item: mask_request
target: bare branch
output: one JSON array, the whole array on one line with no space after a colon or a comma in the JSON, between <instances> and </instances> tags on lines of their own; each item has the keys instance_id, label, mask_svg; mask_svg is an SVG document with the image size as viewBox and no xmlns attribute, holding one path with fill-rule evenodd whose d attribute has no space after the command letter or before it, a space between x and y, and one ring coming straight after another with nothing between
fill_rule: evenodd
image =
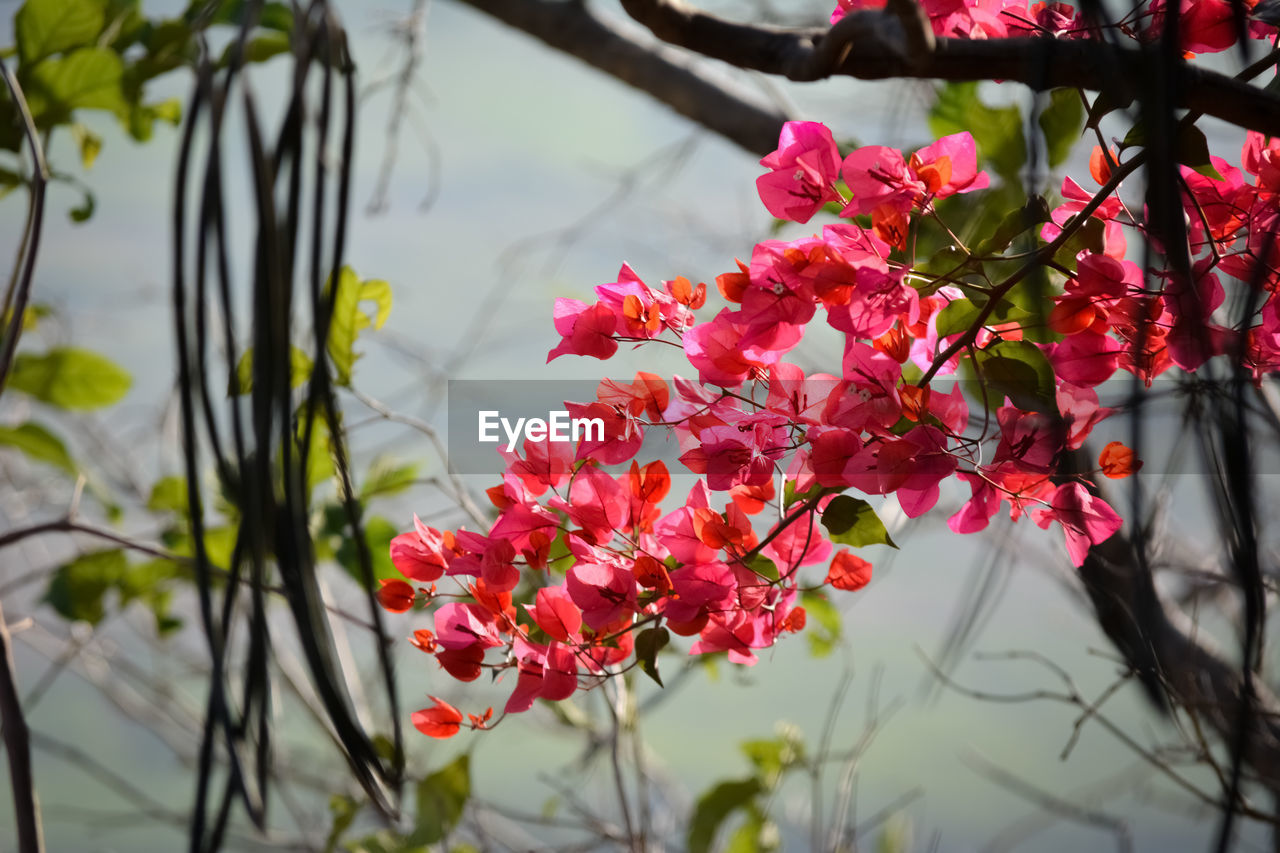
<instances>
[{"instance_id":1,"label":"bare branch","mask_svg":"<svg viewBox=\"0 0 1280 853\"><path fill-rule=\"evenodd\" d=\"M11 642L2 607L0 607L0 725L3 729L3 738L8 760L17 828L18 846L19 853L41 853L44 849L41 824L31 765L30 733L23 715L16 682L16 675Z\"/></svg>"},{"instance_id":2,"label":"bare branch","mask_svg":"<svg viewBox=\"0 0 1280 853\"><path fill-rule=\"evenodd\" d=\"M1095 40L1063 40L1047 37L974 40L938 38L930 51L912 50L898 15L877 11L863 11L848 15L830 28L787 29L734 23L700 11L679 0L621 0L625 11L663 40L735 66L806 82L839 75L865 79L910 78L951 80L1001 80L1021 82L1038 90L1066 87L1112 92L1117 103L1126 103L1153 74L1155 65L1147 49L1121 48ZM1178 67L1180 101L1173 105L1206 114L1245 128L1280 136L1280 97L1231 77L1182 62Z\"/></svg>"},{"instance_id":3,"label":"bare branch","mask_svg":"<svg viewBox=\"0 0 1280 853\"><path fill-rule=\"evenodd\" d=\"M461 1L656 98L684 116L722 136L746 150L763 156L775 149L781 127L790 116L694 66L688 57L665 46L642 43L610 21L592 13L584 3L555 0L461 0Z\"/></svg>"}]
</instances>

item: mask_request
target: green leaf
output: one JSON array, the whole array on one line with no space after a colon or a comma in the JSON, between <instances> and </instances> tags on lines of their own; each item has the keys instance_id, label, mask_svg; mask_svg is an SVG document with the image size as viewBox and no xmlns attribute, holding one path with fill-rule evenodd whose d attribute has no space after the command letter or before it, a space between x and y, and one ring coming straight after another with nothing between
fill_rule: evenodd
<instances>
[{"instance_id":1,"label":"green leaf","mask_svg":"<svg viewBox=\"0 0 1280 853\"><path fill-rule=\"evenodd\" d=\"M1180 130L1178 141L1178 161L1190 167L1198 173L1218 181L1225 180L1211 163L1210 153L1205 134L1197 125L1184 125Z\"/></svg>"},{"instance_id":2,"label":"green leaf","mask_svg":"<svg viewBox=\"0 0 1280 853\"><path fill-rule=\"evenodd\" d=\"M344 843L344 849L350 853L428 853L428 846L415 843L401 835L390 830L383 830L353 842Z\"/></svg>"},{"instance_id":3,"label":"green leaf","mask_svg":"<svg viewBox=\"0 0 1280 853\"><path fill-rule=\"evenodd\" d=\"M383 325L391 309L391 289L387 281L377 280L360 281L351 267L343 267L339 275L337 285L333 292L333 307L327 346L328 353L336 371L336 385L350 386L352 369L360 354L354 351L354 344L360 331L371 325L376 329ZM375 304L376 312L373 319L360 310L360 304L367 301Z\"/></svg>"},{"instance_id":4,"label":"green leaf","mask_svg":"<svg viewBox=\"0 0 1280 853\"><path fill-rule=\"evenodd\" d=\"M386 457L378 456L370 465L360 489L360 500L366 501L374 497L395 495L404 491L412 485L418 474L418 465L414 463L398 464Z\"/></svg>"},{"instance_id":5,"label":"green leaf","mask_svg":"<svg viewBox=\"0 0 1280 853\"><path fill-rule=\"evenodd\" d=\"M1103 90L1097 96L1090 107L1086 127L1093 129L1097 128L1102 118L1118 109L1127 108L1133 101L1131 93L1123 96L1115 94L1110 90Z\"/></svg>"},{"instance_id":6,"label":"green leaf","mask_svg":"<svg viewBox=\"0 0 1280 853\"><path fill-rule=\"evenodd\" d=\"M16 448L32 459L50 464L74 478L79 475L79 469L61 440L47 429L36 422L29 421L14 427L0 427L0 444Z\"/></svg>"},{"instance_id":7,"label":"green leaf","mask_svg":"<svg viewBox=\"0 0 1280 853\"><path fill-rule=\"evenodd\" d=\"M312 427L307 458L306 485L308 494L318 485L335 476L337 470L333 458L330 431L326 420L320 416L316 416ZM300 417L298 426L297 443L300 446L305 435L305 423Z\"/></svg>"},{"instance_id":8,"label":"green leaf","mask_svg":"<svg viewBox=\"0 0 1280 853\"><path fill-rule=\"evenodd\" d=\"M278 55L289 53L292 49L289 33L280 31L268 31L249 40L245 47L245 52L242 61L248 63L261 63ZM222 67L228 66L237 44L233 41L225 49L219 63Z\"/></svg>"},{"instance_id":9,"label":"green leaf","mask_svg":"<svg viewBox=\"0 0 1280 853\"><path fill-rule=\"evenodd\" d=\"M91 218L96 207L96 202L94 194L86 189L82 189L82 201L80 205L69 210L68 213L70 219L75 223L79 224L87 221Z\"/></svg>"},{"instance_id":10,"label":"green leaf","mask_svg":"<svg viewBox=\"0 0 1280 853\"><path fill-rule=\"evenodd\" d=\"M170 475L157 480L153 485L147 503L147 509L156 512L170 512L185 516L188 511L188 493L186 477L178 475Z\"/></svg>"},{"instance_id":11,"label":"green leaf","mask_svg":"<svg viewBox=\"0 0 1280 853\"><path fill-rule=\"evenodd\" d=\"M911 836L911 824L903 812L895 812L888 820L877 841L876 848L876 853L906 853L912 849Z\"/></svg>"},{"instance_id":12,"label":"green leaf","mask_svg":"<svg viewBox=\"0 0 1280 853\"><path fill-rule=\"evenodd\" d=\"M819 630L808 629L807 634L809 641L811 655L816 658L824 657L834 649L840 637L842 626L839 611L822 592L808 591L801 594L800 605L806 610L806 615L812 617Z\"/></svg>"},{"instance_id":13,"label":"green leaf","mask_svg":"<svg viewBox=\"0 0 1280 853\"><path fill-rule=\"evenodd\" d=\"M761 554L757 554L745 565L759 576L767 579L771 581L778 581L780 574L777 565L771 560Z\"/></svg>"},{"instance_id":14,"label":"green leaf","mask_svg":"<svg viewBox=\"0 0 1280 853\"><path fill-rule=\"evenodd\" d=\"M152 136L155 122L161 120L176 127L181 121L181 102L173 98L147 105L137 101L130 105L128 117L125 126L132 138L141 142L149 141Z\"/></svg>"},{"instance_id":15,"label":"green leaf","mask_svg":"<svg viewBox=\"0 0 1280 853\"><path fill-rule=\"evenodd\" d=\"M9 194L15 189L25 183L23 176L12 170L6 168L0 167L0 200Z\"/></svg>"},{"instance_id":16,"label":"green leaf","mask_svg":"<svg viewBox=\"0 0 1280 853\"><path fill-rule=\"evenodd\" d=\"M966 299L956 299L951 302L939 313L936 326L938 337L943 338L969 329L977 319L981 309L970 300Z\"/></svg>"},{"instance_id":17,"label":"green leaf","mask_svg":"<svg viewBox=\"0 0 1280 853\"><path fill-rule=\"evenodd\" d=\"M983 384L996 392L995 398L987 400L990 406L998 406L1005 395L1021 410L1057 413L1054 372L1046 357L1036 345L1026 341L998 341L983 349L976 351L976 366Z\"/></svg>"},{"instance_id":18,"label":"green leaf","mask_svg":"<svg viewBox=\"0 0 1280 853\"><path fill-rule=\"evenodd\" d=\"M58 568L52 577L44 595L44 601L49 604L64 618L70 621L85 621L95 625L101 621L105 614L104 597L107 592L120 584L128 567L124 552L119 548L85 554Z\"/></svg>"},{"instance_id":19,"label":"green leaf","mask_svg":"<svg viewBox=\"0 0 1280 853\"><path fill-rule=\"evenodd\" d=\"M1178 162L1190 166L1195 171L1219 181L1224 179L1210 161L1210 153L1205 134L1199 127L1193 124L1180 125L1175 147L1175 154ZM1146 146L1146 126L1140 122L1132 127L1121 143L1121 148Z\"/></svg>"},{"instance_id":20,"label":"green leaf","mask_svg":"<svg viewBox=\"0 0 1280 853\"><path fill-rule=\"evenodd\" d=\"M801 594L800 604L805 608L807 615L813 618L818 626L832 635L837 636L841 633L842 623L838 609L833 605L825 594L819 591L806 591Z\"/></svg>"},{"instance_id":21,"label":"green leaf","mask_svg":"<svg viewBox=\"0 0 1280 853\"><path fill-rule=\"evenodd\" d=\"M847 495L837 495L828 505L822 515L821 523L827 529L829 538L834 542L857 547L875 544L882 544L897 548L883 524L869 503L864 500Z\"/></svg>"},{"instance_id":22,"label":"green leaf","mask_svg":"<svg viewBox=\"0 0 1280 853\"><path fill-rule=\"evenodd\" d=\"M409 842L416 844L434 844L440 842L450 833L460 820L471 790L469 755L464 753L449 764L422 780L417 787L417 812L414 831Z\"/></svg>"},{"instance_id":23,"label":"green leaf","mask_svg":"<svg viewBox=\"0 0 1280 853\"><path fill-rule=\"evenodd\" d=\"M342 836L351 825L361 809L361 804L351 797L340 795L332 795L329 802L329 810L332 817L332 826L325 843L324 853L333 853Z\"/></svg>"},{"instance_id":24,"label":"green leaf","mask_svg":"<svg viewBox=\"0 0 1280 853\"><path fill-rule=\"evenodd\" d=\"M1003 253L1019 234L1050 220L1050 210L1046 201L1041 195L1033 195L1023 206L1013 209L1004 215L993 233L978 243L974 250L976 255L990 255Z\"/></svg>"},{"instance_id":25,"label":"green leaf","mask_svg":"<svg viewBox=\"0 0 1280 853\"><path fill-rule=\"evenodd\" d=\"M804 762L803 743L795 730L773 739L749 740L741 743L740 747L757 771L758 775L768 788L776 786L785 772Z\"/></svg>"},{"instance_id":26,"label":"green leaf","mask_svg":"<svg viewBox=\"0 0 1280 853\"><path fill-rule=\"evenodd\" d=\"M87 170L91 169L102 147L102 139L82 123L76 122L71 124L70 128L73 137L80 152L83 168Z\"/></svg>"},{"instance_id":27,"label":"green leaf","mask_svg":"<svg viewBox=\"0 0 1280 853\"><path fill-rule=\"evenodd\" d=\"M1056 167L1066 160L1079 137L1085 117L1084 107L1077 89L1060 88L1052 90L1049 96L1049 104L1039 115L1038 123L1044 135L1050 167Z\"/></svg>"},{"instance_id":28,"label":"green leaf","mask_svg":"<svg viewBox=\"0 0 1280 853\"><path fill-rule=\"evenodd\" d=\"M34 67L27 93L29 105L34 119L39 127L46 128L68 121L74 109L101 109L110 111L119 116L128 116L129 107L122 90L123 65L120 56L107 48L82 48L64 56L46 59Z\"/></svg>"},{"instance_id":29,"label":"green leaf","mask_svg":"<svg viewBox=\"0 0 1280 853\"><path fill-rule=\"evenodd\" d=\"M1077 266L1077 257L1080 252L1102 253L1105 242L1105 227L1103 221L1091 215L1065 242L1056 252L1054 258L1054 262L1074 272ZM1071 228L1076 217L1072 216L1063 228Z\"/></svg>"},{"instance_id":30,"label":"green leaf","mask_svg":"<svg viewBox=\"0 0 1280 853\"><path fill-rule=\"evenodd\" d=\"M91 44L101 32L105 23L105 4L99 0L27 0L15 15L15 35L22 66L28 66L52 54Z\"/></svg>"},{"instance_id":31,"label":"green leaf","mask_svg":"<svg viewBox=\"0 0 1280 853\"><path fill-rule=\"evenodd\" d=\"M28 394L48 404L69 410L86 410L112 405L124 397L132 383L128 373L114 363L97 353L77 348L56 348L43 355L18 354L8 383L10 387Z\"/></svg>"},{"instance_id":32,"label":"green leaf","mask_svg":"<svg viewBox=\"0 0 1280 853\"><path fill-rule=\"evenodd\" d=\"M916 265L914 272L936 277L948 277L948 279L939 278L921 285L918 278L914 286L924 294L929 295L939 287L951 283L950 279L964 274L965 270L974 263L972 256L957 246L948 244L935 252L925 261Z\"/></svg>"},{"instance_id":33,"label":"green leaf","mask_svg":"<svg viewBox=\"0 0 1280 853\"><path fill-rule=\"evenodd\" d=\"M973 135L980 160L989 163L1006 182L1018 184L1020 171L1025 161L1026 144L1020 110L1015 106L997 108L988 106L979 99L977 81L946 83L938 89L938 95L929 117L930 130L938 137L968 130Z\"/></svg>"},{"instance_id":34,"label":"green leaf","mask_svg":"<svg viewBox=\"0 0 1280 853\"><path fill-rule=\"evenodd\" d=\"M796 483L792 480L787 480L784 484L784 494L783 505L784 509L789 508L796 503L808 500L818 495L823 491L823 487L816 483L804 492L800 493L796 493Z\"/></svg>"},{"instance_id":35,"label":"green leaf","mask_svg":"<svg viewBox=\"0 0 1280 853\"><path fill-rule=\"evenodd\" d=\"M750 808L746 819L730 838L725 848L725 853L770 853L779 849L781 841L776 824L769 820L760 808Z\"/></svg>"},{"instance_id":36,"label":"green leaf","mask_svg":"<svg viewBox=\"0 0 1280 853\"><path fill-rule=\"evenodd\" d=\"M365 540L371 556L371 561L375 579L403 579L402 575L396 570L390 558L389 547L391 539L401 532L394 524L381 516L373 516L366 520L363 526ZM349 536L343 536L335 557L353 579L363 585L355 541ZM342 513L343 523L345 528L345 513Z\"/></svg>"},{"instance_id":37,"label":"green leaf","mask_svg":"<svg viewBox=\"0 0 1280 853\"><path fill-rule=\"evenodd\" d=\"M309 380L313 369L313 362L309 355L298 347L290 345L290 388L298 388ZM251 392L253 385L253 347L246 350L237 363L235 381L228 394L244 395Z\"/></svg>"},{"instance_id":38,"label":"green leaf","mask_svg":"<svg viewBox=\"0 0 1280 853\"><path fill-rule=\"evenodd\" d=\"M657 664L657 655L668 644L670 637L668 630L662 627L649 627L639 633L635 638L635 652L637 661L643 672L651 678L661 687L665 687L659 675Z\"/></svg>"},{"instance_id":39,"label":"green leaf","mask_svg":"<svg viewBox=\"0 0 1280 853\"><path fill-rule=\"evenodd\" d=\"M293 25L293 16L288 4L279 2L268 2L261 8L257 22L259 27L289 32ZM209 24L239 26L244 22L244 17L247 6L246 0L222 0L210 17ZM201 0L192 0L185 15L190 19L198 11L210 4Z\"/></svg>"},{"instance_id":40,"label":"green leaf","mask_svg":"<svg viewBox=\"0 0 1280 853\"><path fill-rule=\"evenodd\" d=\"M727 818L736 810L748 808L763 789L758 778L753 777L745 780L720 782L707 791L699 798L690 821L687 843L689 853L709 853L718 830Z\"/></svg>"}]
</instances>

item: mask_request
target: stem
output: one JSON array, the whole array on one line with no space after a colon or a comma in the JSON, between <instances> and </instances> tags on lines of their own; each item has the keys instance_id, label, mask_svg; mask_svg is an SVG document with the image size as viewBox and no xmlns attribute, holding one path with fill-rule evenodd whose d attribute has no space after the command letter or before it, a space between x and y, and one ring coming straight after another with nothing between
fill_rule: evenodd
<instances>
[{"instance_id":1,"label":"stem","mask_svg":"<svg viewBox=\"0 0 1280 853\"><path fill-rule=\"evenodd\" d=\"M3 740L7 751L17 827L19 853L43 853L44 849L38 801L35 791L31 764L30 733L23 715L16 683L16 669L12 652L12 645L2 607L0 607L0 722L3 726Z\"/></svg>"}]
</instances>

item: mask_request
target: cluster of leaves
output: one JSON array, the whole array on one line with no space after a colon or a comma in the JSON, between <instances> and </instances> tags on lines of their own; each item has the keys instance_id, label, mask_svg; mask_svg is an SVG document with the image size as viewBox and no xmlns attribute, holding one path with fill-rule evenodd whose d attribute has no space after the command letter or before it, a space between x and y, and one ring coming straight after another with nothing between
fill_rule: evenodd
<instances>
[{"instance_id":1,"label":"cluster of leaves","mask_svg":"<svg viewBox=\"0 0 1280 853\"><path fill-rule=\"evenodd\" d=\"M185 477L165 475L152 485L145 510L164 521L159 540L165 556L137 559L125 547L88 551L58 568L51 576L44 598L63 618L97 624L108 614L112 595L120 609L137 600L153 612L158 634L167 634L184 624L169 608L176 584L190 580L194 554ZM8 387L55 408L72 411L111 405L123 397L130 384L127 372L100 356L76 349L54 349L44 356L19 356ZM381 326L390 310L390 290L385 281L361 279L346 267L339 274L327 351L342 386L350 386L353 366L359 357L355 342L361 329ZM317 559L334 561L358 582L362 582L355 545L334 485L315 506L314 537ZM51 428L34 419L0 430L0 444L20 450L30 459L49 464L74 479L85 470ZM240 511L229 483L220 483L217 522L204 524L204 549L215 571L229 572L240 523ZM401 493L416 481L418 465L380 456L372 461L361 480L359 495L362 504ZM398 530L388 518L374 514L365 520L364 534L378 578L397 576L386 549ZM308 490L333 482L336 472L325 427L321 424L312 430ZM242 355L229 393L244 394L250 389L252 349ZM295 346L294 387L306 381L313 368L310 358ZM113 518L121 516L120 506L99 489ZM373 316L360 309L365 301L374 303Z\"/></svg>"},{"instance_id":2,"label":"cluster of leaves","mask_svg":"<svg viewBox=\"0 0 1280 853\"><path fill-rule=\"evenodd\" d=\"M182 111L177 99L150 100L146 89L154 79L176 69L193 65L209 26L236 25L245 12L245 0L222 0L213 4L193 0L181 16L149 19L140 10L140 0L25 0L14 17L15 47L4 53L17 59L16 75L36 128L46 141L55 130L64 129L74 138L84 169L91 168L102 147L102 138L82 119L86 110L112 114L129 136L140 143L151 139L157 120L177 125ZM261 61L288 50L293 16L285 3L267 3L259 18L260 30L245 49L248 61ZM0 150L15 154L14 166L0 163L0 197L27 181L15 161L23 142L23 126L10 93L4 88L0 90ZM70 212L74 221L83 221L93 214L94 196L85 188L84 203ZM55 171L52 177L80 185L72 176Z\"/></svg>"},{"instance_id":3,"label":"cluster of leaves","mask_svg":"<svg viewBox=\"0 0 1280 853\"><path fill-rule=\"evenodd\" d=\"M1279 262L1273 238L1280 213L1280 142L1248 134L1241 172L1197 145L1180 146L1193 270L1154 252L1146 270L1125 259L1126 230L1152 241L1149 225L1120 189L1146 155L1132 137L1117 153L1099 147L1092 159L1093 192L1067 177L1058 206L1036 197L1001 215L969 218L964 238L953 227L960 197L990 187L971 133L953 132L910 154L878 145L842 155L825 125L792 121L757 182L761 200L774 217L799 223L833 212L838 219L809 238L761 241L746 262L715 280L729 306L706 318L707 287L679 277L652 288L625 264L616 281L596 287L596 303L557 299L554 324L562 339L547 360L569 354L607 359L624 343L680 346L699 379L666 381L642 372L632 382L602 381L595 401L565 404L573 418L601 420L605 437L566 443L528 438L520 455L509 451L503 483L488 491L498 517L488 532L440 531L420 523L391 542L391 558L406 580L386 582L380 599L390 611L430 608L434 625L416 630L411 642L460 682L510 672L517 682L503 713L524 712L537 699L560 701L635 667L659 681L656 658L673 633L694 638L691 654L726 653L732 662L753 664L758 651L803 628L824 587L859 589L870 578L870 564L836 545L892 544L864 495L893 495L908 518L934 507L944 480L957 479L972 495L948 523L958 534L983 530L1004 503L1012 518L1061 527L1074 566L1121 527L1122 520L1098 495L1093 476L1126 477L1142 465L1123 444L1108 444L1093 471L1065 475L1061 464L1108 414L1095 388L1121 370L1146 382L1174 367L1191 373L1219 355L1245 361L1258 375L1280 368ZM993 119L982 127L984 158L1010 186L1024 163L1017 112L986 107L972 85L946 89L932 119L944 131L978 107ZM635 461L647 429L673 434L685 468L702 477L676 510L661 510L671 480L663 463ZM839 374L808 374L784 359L819 315L844 339ZM1050 162L1062 162L1085 117L1077 92L1053 94L1039 117ZM492 711L471 715L434 696L432 705L412 715L418 730L437 738L492 725ZM1257 308L1234 326L1214 322L1225 295L1221 275ZM768 507L774 519L758 531L752 519ZM1037 6L1036 15L1067 15L1071 10ZM970 377L943 389L940 377ZM825 577L802 570L827 565Z\"/></svg>"}]
</instances>

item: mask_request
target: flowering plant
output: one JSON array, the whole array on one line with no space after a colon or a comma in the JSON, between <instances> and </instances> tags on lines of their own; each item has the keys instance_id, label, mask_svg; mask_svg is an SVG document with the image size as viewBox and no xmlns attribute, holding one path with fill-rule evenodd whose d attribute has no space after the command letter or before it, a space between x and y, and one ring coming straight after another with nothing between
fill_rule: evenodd
<instances>
[{"instance_id":1,"label":"flowering plant","mask_svg":"<svg viewBox=\"0 0 1280 853\"><path fill-rule=\"evenodd\" d=\"M1239 170L1216 156L1180 166L1190 266L1156 255L1143 268L1126 257L1127 232L1154 236L1119 190L1145 154L1099 146L1091 157L1092 190L1067 177L1057 209L1026 205L970 248L954 234L937 203L993 186L970 132L952 133L910 154L883 146L861 147L842 157L829 128L817 122L788 122L756 185L762 202L773 216L803 224L826 210L837 215L811 237L764 240L714 283L726 305L711 313L707 285L679 277L650 287L625 263L615 281L596 287L596 303L557 299L553 325L562 339L547 356L613 357L620 345L663 341L680 347L698 379L637 374L632 382L603 381L594 401L566 404L574 415L602 419L606 434L574 445L526 441L521 452L508 452L502 482L487 492L498 513L489 531L440 531L420 523L391 542L391 559L406 580L386 581L379 598L390 611L430 604L434 621L411 640L457 680L473 681L486 670L509 671L515 684L503 714L525 711L538 699L557 701L636 666L660 682L656 659L672 633L693 638L691 654L725 652L731 662L751 665L758 651L806 627L806 602L820 601L821 589L859 590L871 580L872 566L849 548L894 543L865 496L893 496L906 517L918 517L936 506L943 481L955 478L969 497L947 523L956 534L981 531L1005 504L1011 517L1062 529L1067 557L1077 567L1123 523L1101 496L1093 477L1126 477L1142 465L1123 444L1109 443L1093 471L1066 473L1061 460L1081 449L1095 426L1109 415L1095 388L1121 370L1146 383L1174 368L1192 373L1217 356L1234 357L1257 377L1280 368L1280 308L1273 297L1280 280L1280 141L1248 133ZM1062 4L927 3L926 8L939 35L997 37L1047 31L1069 39L1090 35L1077 13ZM667 431L680 443L680 463L700 478L677 507L663 510L672 480L665 464L635 459L650 430ZM808 374L785 358L821 319L843 339L838 371ZM492 725L492 711L469 716L440 699L412 717L419 730L437 738ZM1228 287L1251 294L1256 310L1239 324L1214 321ZM1230 43L1217 25L1185 28L1184 50L1221 50ZM951 238L944 251L919 257L918 236L926 226ZM1163 7L1155 4L1120 29L1145 39ZM1225 2L1185 3L1188 19L1221 20ZM1029 252L1009 253L1020 233L1035 243ZM958 375L972 376L979 393L965 397ZM861 5L841 0L833 20ZM1257 24L1252 35L1273 35L1276 28Z\"/></svg>"}]
</instances>

